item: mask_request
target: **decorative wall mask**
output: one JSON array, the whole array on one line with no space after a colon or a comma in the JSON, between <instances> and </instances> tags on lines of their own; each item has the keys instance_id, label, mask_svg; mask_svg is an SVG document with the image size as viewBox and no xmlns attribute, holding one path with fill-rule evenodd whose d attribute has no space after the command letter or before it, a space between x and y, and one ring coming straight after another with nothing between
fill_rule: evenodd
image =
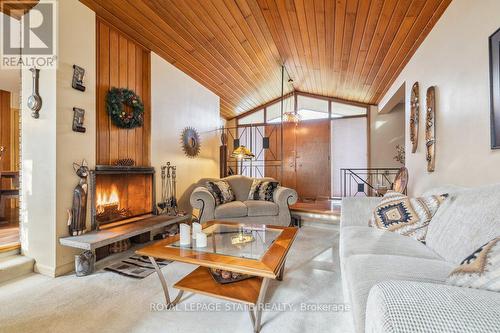
<instances>
[{"instance_id":1,"label":"decorative wall mask","mask_svg":"<svg viewBox=\"0 0 500 333\"><path fill-rule=\"evenodd\" d=\"M86 132L86 128L83 126L84 120L85 110L83 109L78 108L74 107L73 109L74 113L73 118L72 130L76 132L80 132L82 133Z\"/></svg>"},{"instance_id":2,"label":"decorative wall mask","mask_svg":"<svg viewBox=\"0 0 500 333\"><path fill-rule=\"evenodd\" d=\"M411 108L410 119L410 140L412 144L412 153L415 153L417 149L418 143L419 116L419 109L420 105L419 94L419 87L418 82L415 82L412 87L410 104Z\"/></svg>"},{"instance_id":3,"label":"decorative wall mask","mask_svg":"<svg viewBox=\"0 0 500 333\"><path fill-rule=\"evenodd\" d=\"M72 86L73 88L83 92L86 88L83 83L83 79L84 77L85 71L82 67L75 65L73 65L74 72L73 73Z\"/></svg>"},{"instance_id":4,"label":"decorative wall mask","mask_svg":"<svg viewBox=\"0 0 500 333\"><path fill-rule=\"evenodd\" d=\"M181 142L182 148L187 157L194 158L199 154L200 150L200 140L198 132L194 128L190 127L186 127L182 132L181 137Z\"/></svg>"},{"instance_id":5,"label":"decorative wall mask","mask_svg":"<svg viewBox=\"0 0 500 333\"><path fill-rule=\"evenodd\" d=\"M432 86L427 89L426 100L426 125L425 130L426 148L427 172L433 172L435 168L435 88Z\"/></svg>"},{"instance_id":6,"label":"decorative wall mask","mask_svg":"<svg viewBox=\"0 0 500 333\"><path fill-rule=\"evenodd\" d=\"M489 70L490 78L490 107L491 119L490 123L491 129L491 149L500 149L500 28L489 37L489 52L490 66Z\"/></svg>"},{"instance_id":7,"label":"decorative wall mask","mask_svg":"<svg viewBox=\"0 0 500 333\"><path fill-rule=\"evenodd\" d=\"M73 202L72 209L68 211L68 224L69 234L73 236L80 235L84 233L86 228L86 212L88 188L87 178L89 174L89 169L86 161L82 160L81 164L73 163L73 168L77 175L80 179L78 184L75 188L73 192Z\"/></svg>"},{"instance_id":8,"label":"decorative wall mask","mask_svg":"<svg viewBox=\"0 0 500 333\"><path fill-rule=\"evenodd\" d=\"M32 113L32 117L36 119L40 118L39 117L39 111L41 110L42 104L42 100L39 94L39 74L40 70L35 68L31 68L29 69L32 73L32 95L28 97L27 104L29 108L33 111Z\"/></svg>"}]
</instances>

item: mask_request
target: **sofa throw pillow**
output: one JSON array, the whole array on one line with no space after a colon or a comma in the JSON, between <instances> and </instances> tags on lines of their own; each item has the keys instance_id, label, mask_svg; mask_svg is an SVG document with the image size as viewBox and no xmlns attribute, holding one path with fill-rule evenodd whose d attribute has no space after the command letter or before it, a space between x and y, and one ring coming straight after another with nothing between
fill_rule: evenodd
<instances>
[{"instance_id":1,"label":"sofa throw pillow","mask_svg":"<svg viewBox=\"0 0 500 333\"><path fill-rule=\"evenodd\" d=\"M403 194L393 191L389 191L384 196L382 200L375 209L370 220L369 226L387 230L411 237L421 242L425 243L425 239L429 222L447 196L449 194L434 195L416 198L410 198Z\"/></svg>"},{"instance_id":2,"label":"sofa throw pillow","mask_svg":"<svg viewBox=\"0 0 500 333\"><path fill-rule=\"evenodd\" d=\"M229 202L233 201L235 200L235 196L228 182L222 180L217 181L210 181L206 182L206 187L211 193L215 199L216 206Z\"/></svg>"},{"instance_id":3,"label":"sofa throw pillow","mask_svg":"<svg viewBox=\"0 0 500 333\"><path fill-rule=\"evenodd\" d=\"M475 251L471 255L464 259L458 267L450 273L447 279L447 284L462 287L466 287L486 290L500 292L500 237L495 238Z\"/></svg>"},{"instance_id":4,"label":"sofa throw pillow","mask_svg":"<svg viewBox=\"0 0 500 333\"><path fill-rule=\"evenodd\" d=\"M278 188L279 183L275 181L266 181L262 180L254 179L251 186L248 198L248 200L262 200L274 202L273 198L274 192Z\"/></svg>"}]
</instances>

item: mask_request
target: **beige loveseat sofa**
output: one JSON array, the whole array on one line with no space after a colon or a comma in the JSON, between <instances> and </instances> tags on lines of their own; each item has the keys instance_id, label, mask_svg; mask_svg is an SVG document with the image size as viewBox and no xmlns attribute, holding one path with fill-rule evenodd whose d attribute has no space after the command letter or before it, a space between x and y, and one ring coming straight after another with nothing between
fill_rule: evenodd
<instances>
[{"instance_id":1,"label":"beige loveseat sofa","mask_svg":"<svg viewBox=\"0 0 500 333\"><path fill-rule=\"evenodd\" d=\"M291 222L291 215L288 207L297 201L297 192L292 189L280 186L274 191L273 201L248 200L251 185L254 178L238 175L222 178L229 183L237 200L216 206L215 199L205 186L207 181L216 181L220 179L201 179L198 183L199 186L191 193L190 202L192 207L200 210L200 221L201 223L211 220L227 220L247 223L266 224L288 226ZM262 178L262 180L275 181L273 178Z\"/></svg>"}]
</instances>

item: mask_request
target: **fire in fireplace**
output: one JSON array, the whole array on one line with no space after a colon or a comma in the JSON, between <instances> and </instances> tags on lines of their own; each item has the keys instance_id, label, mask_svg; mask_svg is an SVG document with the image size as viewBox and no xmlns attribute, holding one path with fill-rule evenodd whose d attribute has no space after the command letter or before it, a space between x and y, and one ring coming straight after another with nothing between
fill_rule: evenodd
<instances>
[{"instance_id":1,"label":"fire in fireplace","mask_svg":"<svg viewBox=\"0 0 500 333\"><path fill-rule=\"evenodd\" d=\"M97 193L96 206L96 219L101 223L108 223L132 216L132 212L127 208L120 208L120 200L118 192L116 185L112 184L110 190L103 189Z\"/></svg>"},{"instance_id":2,"label":"fire in fireplace","mask_svg":"<svg viewBox=\"0 0 500 333\"><path fill-rule=\"evenodd\" d=\"M138 220L138 217L144 217L155 213L154 168L150 167L97 166L96 169L90 172L91 188L91 212L92 230L98 230L100 227L128 223Z\"/></svg>"}]
</instances>

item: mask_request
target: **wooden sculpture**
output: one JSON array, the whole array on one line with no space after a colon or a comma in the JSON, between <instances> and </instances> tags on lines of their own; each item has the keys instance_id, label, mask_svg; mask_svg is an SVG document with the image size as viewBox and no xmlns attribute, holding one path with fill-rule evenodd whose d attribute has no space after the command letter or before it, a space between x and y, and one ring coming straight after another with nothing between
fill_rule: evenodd
<instances>
[{"instance_id":1,"label":"wooden sculpture","mask_svg":"<svg viewBox=\"0 0 500 333\"><path fill-rule=\"evenodd\" d=\"M427 89L426 100L426 125L425 129L426 149L427 171L432 173L435 169L435 88L432 86Z\"/></svg>"},{"instance_id":2,"label":"wooden sculpture","mask_svg":"<svg viewBox=\"0 0 500 333\"><path fill-rule=\"evenodd\" d=\"M81 164L73 163L73 167L78 177L80 178L79 183L75 188L73 192L73 202L72 209L68 211L68 224L69 234L74 236L79 235L84 233L86 228L86 218L88 186L87 179L89 173L89 169L86 161L84 159Z\"/></svg>"},{"instance_id":3,"label":"wooden sculpture","mask_svg":"<svg viewBox=\"0 0 500 333\"><path fill-rule=\"evenodd\" d=\"M415 153L417 149L418 143L419 116L419 108L420 104L419 97L419 87L418 82L415 82L412 87L410 105L411 105L410 122L410 140L412 144L412 153Z\"/></svg>"}]
</instances>

